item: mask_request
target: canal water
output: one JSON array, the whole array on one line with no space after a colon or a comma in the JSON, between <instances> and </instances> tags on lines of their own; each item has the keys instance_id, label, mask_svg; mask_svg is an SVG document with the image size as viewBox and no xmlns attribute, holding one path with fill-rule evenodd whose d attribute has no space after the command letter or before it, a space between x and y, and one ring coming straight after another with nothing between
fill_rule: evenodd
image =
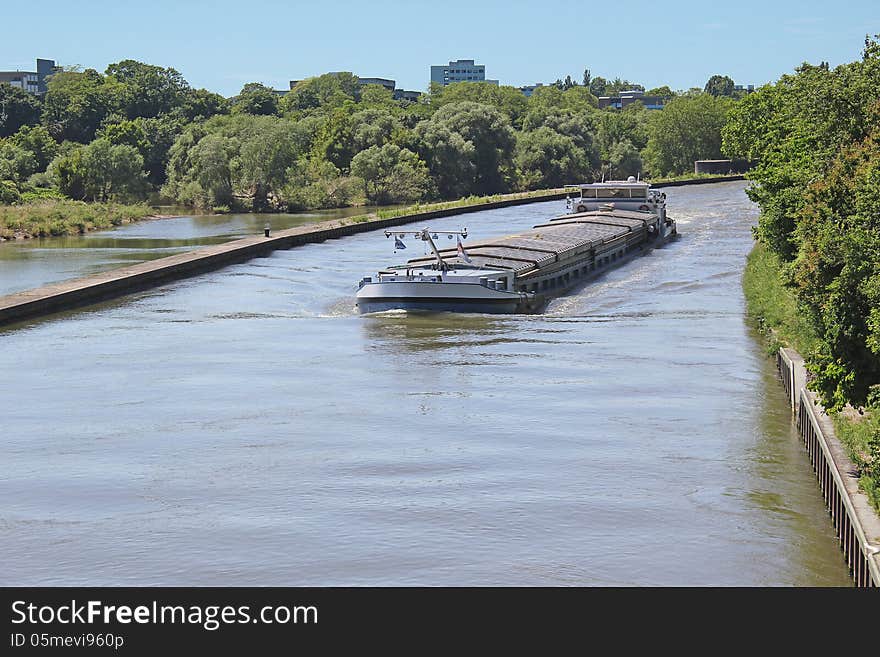
<instances>
[{"instance_id":1,"label":"canal water","mask_svg":"<svg viewBox=\"0 0 880 657\"><path fill-rule=\"evenodd\" d=\"M375 212L376 206L314 211L297 214L251 214L184 216L160 220L147 220L109 230L70 236L0 242L0 296L56 282L172 255L205 246L222 243L244 236L261 235L267 222L274 231L316 222Z\"/></svg>"},{"instance_id":2,"label":"canal water","mask_svg":"<svg viewBox=\"0 0 880 657\"><path fill-rule=\"evenodd\" d=\"M393 242L374 232L297 248L86 310L0 332L3 409L0 484L0 585L849 585L846 569L771 363L745 322L740 278L756 213L740 182L668 189L670 212L679 220L681 239L612 271L536 316L354 314L353 303L357 279L378 267L421 253L421 242L393 255ZM468 226L472 241L529 226L561 212L558 202L487 211L431 222L438 230Z\"/></svg>"}]
</instances>

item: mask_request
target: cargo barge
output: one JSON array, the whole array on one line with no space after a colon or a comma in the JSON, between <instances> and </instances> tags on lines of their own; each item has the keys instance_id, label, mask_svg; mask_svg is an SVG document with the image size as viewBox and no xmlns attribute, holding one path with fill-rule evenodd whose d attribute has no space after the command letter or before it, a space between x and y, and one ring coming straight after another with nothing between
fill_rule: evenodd
<instances>
[{"instance_id":1,"label":"cargo barge","mask_svg":"<svg viewBox=\"0 0 880 657\"><path fill-rule=\"evenodd\" d=\"M429 244L432 255L410 259L406 264L390 267L360 281L356 302L361 314L394 310L438 312L515 313L543 312L550 300L636 255L667 241L677 234L675 222L666 215L665 196L651 190L649 183L630 180L577 185L580 196L567 200L568 213L519 233L469 245L466 250L459 240L455 248L439 249L434 241L440 234L467 238L467 231L386 231L386 236L399 240L412 236Z\"/></svg>"}]
</instances>

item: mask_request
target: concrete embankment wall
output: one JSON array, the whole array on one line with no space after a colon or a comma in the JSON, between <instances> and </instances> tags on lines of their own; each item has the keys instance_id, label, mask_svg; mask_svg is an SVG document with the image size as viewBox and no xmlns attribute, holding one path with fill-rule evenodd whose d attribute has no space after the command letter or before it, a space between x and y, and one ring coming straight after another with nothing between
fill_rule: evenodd
<instances>
[{"instance_id":1,"label":"concrete embankment wall","mask_svg":"<svg viewBox=\"0 0 880 657\"><path fill-rule=\"evenodd\" d=\"M22 292L0 297L0 327L108 300L161 285L257 257L264 256L273 251L384 228L474 212L566 198L565 191L558 189L530 196L512 195L497 201L420 212L389 218L355 222L343 219L302 226L280 231L267 238L261 235L232 241L223 244L121 268L90 276L61 282ZM653 186L657 188L730 181L743 178L726 176L660 183Z\"/></svg>"},{"instance_id":2,"label":"concrete embankment wall","mask_svg":"<svg viewBox=\"0 0 880 657\"><path fill-rule=\"evenodd\" d=\"M826 415L815 394L805 389L807 375L803 360L797 352L783 347L777 354L777 366L794 413L799 433L802 437L835 529L854 582L859 587L880 587L880 519L859 487L857 469L836 436L831 419Z\"/></svg>"}]
</instances>

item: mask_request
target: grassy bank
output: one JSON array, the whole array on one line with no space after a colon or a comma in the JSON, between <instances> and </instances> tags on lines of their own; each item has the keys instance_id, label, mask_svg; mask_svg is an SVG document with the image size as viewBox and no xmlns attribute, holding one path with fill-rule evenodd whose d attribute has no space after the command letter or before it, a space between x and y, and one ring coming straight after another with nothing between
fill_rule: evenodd
<instances>
[{"instance_id":1,"label":"grassy bank","mask_svg":"<svg viewBox=\"0 0 880 657\"><path fill-rule=\"evenodd\" d=\"M792 347L805 356L814 350L818 343L815 333L798 311L796 299L791 291L783 285L781 265L777 257L758 242L749 255L743 277L743 287L746 299L748 316L753 324L767 339L769 352L773 355L780 346Z\"/></svg>"},{"instance_id":2,"label":"grassy bank","mask_svg":"<svg viewBox=\"0 0 880 657\"><path fill-rule=\"evenodd\" d=\"M799 312L796 300L791 291L783 285L783 272L778 258L760 244L756 245L748 257L743 277L743 285L749 319L767 339L768 353L775 353L780 346L790 346L806 358L819 346L819 340L812 329ZM832 416L838 438L860 471L860 485L876 509L880 512L880 408L875 406L860 413L850 407Z\"/></svg>"},{"instance_id":3,"label":"grassy bank","mask_svg":"<svg viewBox=\"0 0 880 657\"><path fill-rule=\"evenodd\" d=\"M79 234L98 229L105 229L133 222L155 214L155 210L145 204L126 205L115 203L91 203L69 200L44 200L38 202L19 205L0 205L0 238L7 239L56 236Z\"/></svg>"}]
</instances>

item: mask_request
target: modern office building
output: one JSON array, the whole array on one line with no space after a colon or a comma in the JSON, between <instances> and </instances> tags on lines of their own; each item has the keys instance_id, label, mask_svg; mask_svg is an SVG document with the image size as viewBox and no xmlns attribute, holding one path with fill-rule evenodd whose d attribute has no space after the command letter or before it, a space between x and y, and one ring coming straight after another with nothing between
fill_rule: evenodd
<instances>
[{"instance_id":1,"label":"modern office building","mask_svg":"<svg viewBox=\"0 0 880 657\"><path fill-rule=\"evenodd\" d=\"M37 95L41 95L47 91L46 80L50 75L60 69L58 68L53 60L41 59L36 59L37 71L0 71L0 83L6 83L30 93Z\"/></svg>"},{"instance_id":2,"label":"modern office building","mask_svg":"<svg viewBox=\"0 0 880 657\"><path fill-rule=\"evenodd\" d=\"M668 99L660 96L651 96L645 95L645 92L640 90L621 91L617 96L603 96L598 98L598 106L600 109L608 107L613 107L617 109L622 109L632 103L639 101L648 109L662 109Z\"/></svg>"},{"instance_id":3,"label":"modern office building","mask_svg":"<svg viewBox=\"0 0 880 657\"><path fill-rule=\"evenodd\" d=\"M440 84L444 86L456 82L487 82L493 84L498 85L498 80L485 79L485 65L477 65L474 60L458 60L456 61L450 61L448 65L434 66L430 66L431 76L431 82Z\"/></svg>"}]
</instances>

